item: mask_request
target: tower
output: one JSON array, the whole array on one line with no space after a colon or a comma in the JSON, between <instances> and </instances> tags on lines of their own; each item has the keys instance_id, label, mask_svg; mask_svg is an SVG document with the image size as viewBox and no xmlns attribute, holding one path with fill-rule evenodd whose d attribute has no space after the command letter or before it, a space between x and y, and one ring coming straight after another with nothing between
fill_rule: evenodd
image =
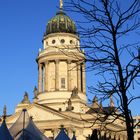
<instances>
[{"instance_id":1,"label":"tower","mask_svg":"<svg viewBox=\"0 0 140 140\"><path fill-rule=\"evenodd\" d=\"M63 4L62 0L60 0L60 9L52 19L48 22L45 33L43 39L43 48L40 50L36 60L38 65L38 88L34 87L34 100L30 102L28 96L27 92L26 92L22 101L16 106L15 113L7 117L7 123L9 128L17 120L23 109L26 109L30 116L33 120L35 124L48 138L52 139L56 138L60 130L60 126L64 126L70 138L74 137L73 136L73 132L77 140L87 140L92 133L92 130L99 130L106 127L106 123L102 123L103 118L102 116L104 111L109 111L111 107L104 107L100 104L99 106L97 97L94 98L93 106L86 104L87 98L86 99L85 68L85 57L84 53L80 50L80 41L79 37L77 33L76 26L72 19L63 12L62 8ZM115 136L114 132L117 131L119 136L125 136L125 133L119 132L120 128L124 130L124 126L121 122L121 119L114 122L108 123L107 130L112 130L111 135ZM101 136L106 136L106 135L110 136L110 133L103 129ZM101 123L98 118L101 116ZM108 118L112 121L112 117Z\"/></svg>"},{"instance_id":2,"label":"tower","mask_svg":"<svg viewBox=\"0 0 140 140\"><path fill-rule=\"evenodd\" d=\"M86 93L85 84L85 62L84 64L85 57L84 53L81 51L80 46L80 41L79 37L77 33L76 26L72 19L63 12L62 8L63 4L61 0L60 3L60 9L52 19L48 22L44 36L43 41L43 47L40 51L37 58L38 68L38 98L37 103L42 104L52 107L56 109L60 109L65 110L65 107L66 108L64 104L69 100L72 94L72 91L77 90L78 98L79 96L79 101L77 100L78 105L82 104L81 103L81 102L86 103L86 96L85 91ZM77 111L79 110L74 110Z\"/></svg>"}]
</instances>

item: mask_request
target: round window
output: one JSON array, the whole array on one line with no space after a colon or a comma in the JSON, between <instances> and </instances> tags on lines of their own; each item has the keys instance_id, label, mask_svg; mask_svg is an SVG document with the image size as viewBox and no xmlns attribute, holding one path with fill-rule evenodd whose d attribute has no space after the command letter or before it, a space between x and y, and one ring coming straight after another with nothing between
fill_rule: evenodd
<instances>
[{"instance_id":1,"label":"round window","mask_svg":"<svg viewBox=\"0 0 140 140\"><path fill-rule=\"evenodd\" d=\"M52 40L52 44L55 44L56 41L54 40Z\"/></svg>"},{"instance_id":2,"label":"round window","mask_svg":"<svg viewBox=\"0 0 140 140\"><path fill-rule=\"evenodd\" d=\"M64 39L61 39L61 40L62 45L65 41Z\"/></svg>"},{"instance_id":3,"label":"round window","mask_svg":"<svg viewBox=\"0 0 140 140\"><path fill-rule=\"evenodd\" d=\"M73 40L70 40L70 44L73 44Z\"/></svg>"}]
</instances>

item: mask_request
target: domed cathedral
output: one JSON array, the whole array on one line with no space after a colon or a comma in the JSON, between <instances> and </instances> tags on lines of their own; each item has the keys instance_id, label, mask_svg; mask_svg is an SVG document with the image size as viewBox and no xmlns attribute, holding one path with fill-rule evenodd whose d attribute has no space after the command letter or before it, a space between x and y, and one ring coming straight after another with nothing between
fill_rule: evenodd
<instances>
[{"instance_id":1,"label":"domed cathedral","mask_svg":"<svg viewBox=\"0 0 140 140\"><path fill-rule=\"evenodd\" d=\"M104 107L100 104L98 104L98 98L94 96L93 103L94 104L88 105L87 104L85 73L85 57L84 53L80 50L80 39L77 33L76 26L74 22L62 9L63 4L62 0L60 0L60 9L52 19L48 22L45 33L43 39L43 48L40 50L36 60L38 65L38 89L36 86L34 89L34 97L33 102L29 101L28 94L26 91L22 101L17 105L15 109L15 113L5 119L9 128L12 124L16 122L23 109L26 109L29 115L32 119L37 127L51 140L55 139L58 134L60 130L61 126L63 126L69 137L72 138L74 132L77 140L88 140L91 135L93 130L97 130L99 139L108 139L125 140L127 139L125 131L119 131L126 129L121 119L113 121L113 115L109 119L102 122L98 117L101 116L103 121L103 117L102 113L111 111L115 108L112 97L110 100L110 106Z\"/></svg>"}]
</instances>

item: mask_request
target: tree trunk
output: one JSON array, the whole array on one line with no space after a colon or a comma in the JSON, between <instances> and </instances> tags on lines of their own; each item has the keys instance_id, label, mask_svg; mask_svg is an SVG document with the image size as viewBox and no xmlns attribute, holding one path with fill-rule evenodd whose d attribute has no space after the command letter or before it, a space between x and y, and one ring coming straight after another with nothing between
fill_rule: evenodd
<instances>
[{"instance_id":1,"label":"tree trunk","mask_svg":"<svg viewBox=\"0 0 140 140\"><path fill-rule=\"evenodd\" d=\"M134 140L134 135L133 126L133 122L131 122L132 120L131 119L131 115L130 117L131 113L131 112L128 108L128 100L126 95L126 91L123 95L122 93L123 99L123 103L124 107L123 105L124 109L125 121L126 125L127 133L128 140Z\"/></svg>"},{"instance_id":2,"label":"tree trunk","mask_svg":"<svg viewBox=\"0 0 140 140\"><path fill-rule=\"evenodd\" d=\"M133 126L133 122L132 122L133 120L131 118L131 112L128 107L128 99L126 95L127 93L125 88L125 84L124 81L122 68L119 57L118 52L116 38L116 34L112 26L113 34L112 32L113 37L113 41L115 54L116 62L118 68L120 83L120 91L122 98L122 105L124 117L125 118L126 128L128 140L134 140L134 135Z\"/></svg>"}]
</instances>

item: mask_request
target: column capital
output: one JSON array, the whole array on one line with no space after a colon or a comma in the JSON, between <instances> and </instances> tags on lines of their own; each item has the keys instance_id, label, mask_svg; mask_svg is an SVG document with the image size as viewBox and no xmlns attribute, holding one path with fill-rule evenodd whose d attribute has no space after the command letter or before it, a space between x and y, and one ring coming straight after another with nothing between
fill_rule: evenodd
<instances>
[{"instance_id":1,"label":"column capital","mask_svg":"<svg viewBox=\"0 0 140 140\"><path fill-rule=\"evenodd\" d=\"M67 63L70 64L72 63L72 60L67 60Z\"/></svg>"},{"instance_id":2,"label":"column capital","mask_svg":"<svg viewBox=\"0 0 140 140\"><path fill-rule=\"evenodd\" d=\"M44 65L41 63L39 63L38 66L41 67Z\"/></svg>"},{"instance_id":3,"label":"column capital","mask_svg":"<svg viewBox=\"0 0 140 140\"><path fill-rule=\"evenodd\" d=\"M48 64L49 62L49 60L47 60L43 63Z\"/></svg>"},{"instance_id":4,"label":"column capital","mask_svg":"<svg viewBox=\"0 0 140 140\"><path fill-rule=\"evenodd\" d=\"M86 62L84 61L82 62L80 63L85 66Z\"/></svg>"},{"instance_id":5,"label":"column capital","mask_svg":"<svg viewBox=\"0 0 140 140\"><path fill-rule=\"evenodd\" d=\"M60 60L59 59L55 59L55 63L59 63Z\"/></svg>"}]
</instances>

